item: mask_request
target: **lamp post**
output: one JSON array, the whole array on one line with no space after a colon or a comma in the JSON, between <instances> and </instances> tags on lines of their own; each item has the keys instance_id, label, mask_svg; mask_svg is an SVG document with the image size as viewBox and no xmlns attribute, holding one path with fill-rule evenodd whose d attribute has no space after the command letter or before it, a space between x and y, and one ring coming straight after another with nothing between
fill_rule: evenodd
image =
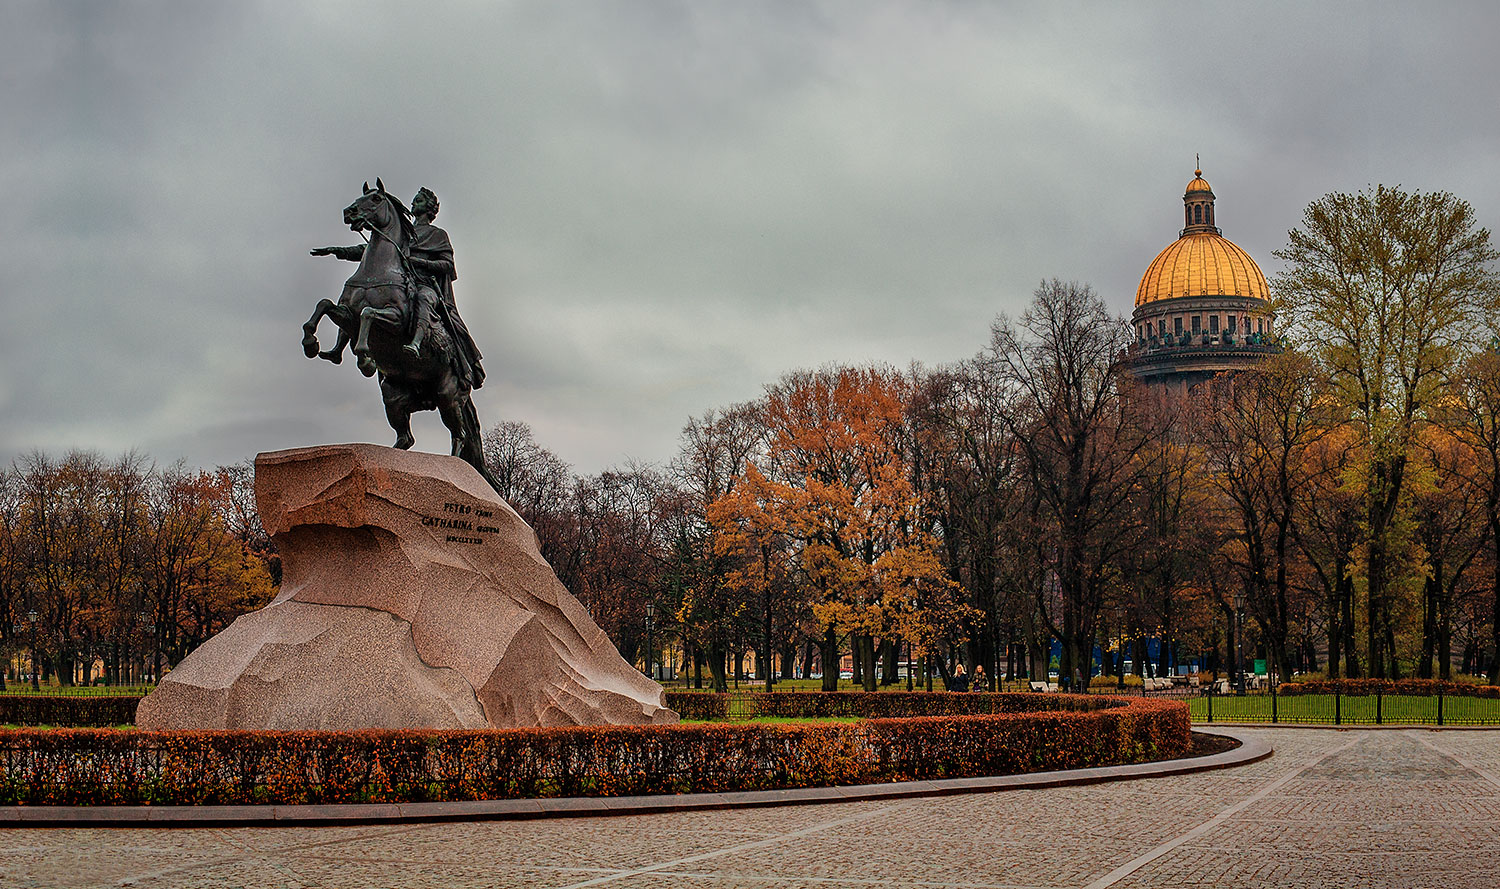
<instances>
[{"instance_id":1,"label":"lamp post","mask_svg":"<svg viewBox=\"0 0 1500 889\"><path fill-rule=\"evenodd\" d=\"M139 684L146 684L147 676L147 656L155 646L155 639L156 627L151 612L144 611L137 614L136 623L142 642L139 654L138 675L132 680ZM154 675L149 678L154 682Z\"/></svg>"},{"instance_id":2,"label":"lamp post","mask_svg":"<svg viewBox=\"0 0 1500 889\"><path fill-rule=\"evenodd\" d=\"M648 677L652 677L652 660L653 660L651 631L656 608L654 603L648 602L645 607L646 617L645 621L646 641L645 663L646 667L645 672Z\"/></svg>"},{"instance_id":3,"label":"lamp post","mask_svg":"<svg viewBox=\"0 0 1500 889\"><path fill-rule=\"evenodd\" d=\"M1244 666L1246 644L1244 638L1244 627L1243 614L1245 606L1245 596L1243 591L1237 591L1234 596L1235 611L1234 617L1238 639L1238 650L1236 660L1234 665L1237 676L1237 695L1242 696L1246 694L1246 680Z\"/></svg>"},{"instance_id":4,"label":"lamp post","mask_svg":"<svg viewBox=\"0 0 1500 889\"><path fill-rule=\"evenodd\" d=\"M1124 665L1125 642L1124 623L1124 612L1122 608L1115 608L1115 619L1117 631L1115 666L1117 677L1117 690L1123 690L1125 670Z\"/></svg>"},{"instance_id":5,"label":"lamp post","mask_svg":"<svg viewBox=\"0 0 1500 889\"><path fill-rule=\"evenodd\" d=\"M30 660L31 680L34 691L40 691L40 675L38 667L37 634L37 628L39 621L39 614L34 610L29 610L26 614L25 620L30 636Z\"/></svg>"}]
</instances>

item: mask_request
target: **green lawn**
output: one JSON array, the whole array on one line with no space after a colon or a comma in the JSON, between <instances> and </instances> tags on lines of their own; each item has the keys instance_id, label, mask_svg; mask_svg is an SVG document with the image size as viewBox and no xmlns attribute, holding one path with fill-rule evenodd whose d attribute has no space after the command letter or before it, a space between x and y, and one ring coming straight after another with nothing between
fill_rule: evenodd
<instances>
[{"instance_id":1,"label":"green lawn","mask_svg":"<svg viewBox=\"0 0 1500 889\"><path fill-rule=\"evenodd\" d=\"M1276 721L1287 723L1322 724L1403 724L1434 725L1438 723L1438 697L1383 695L1377 700L1376 695L1360 696L1342 695L1336 700L1334 695L1300 695L1276 698ZM1212 722L1272 722L1272 700L1269 695L1217 695L1212 698ZM1444 725L1500 724L1500 700L1445 695L1442 699ZM1193 722L1208 722L1210 702L1208 696L1189 699Z\"/></svg>"}]
</instances>

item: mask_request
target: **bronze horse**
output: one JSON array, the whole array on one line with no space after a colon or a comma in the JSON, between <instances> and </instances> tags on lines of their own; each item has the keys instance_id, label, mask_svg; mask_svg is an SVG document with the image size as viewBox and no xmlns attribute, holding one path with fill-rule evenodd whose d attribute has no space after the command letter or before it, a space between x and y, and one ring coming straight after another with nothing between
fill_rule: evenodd
<instances>
[{"instance_id":1,"label":"bronze horse","mask_svg":"<svg viewBox=\"0 0 1500 889\"><path fill-rule=\"evenodd\" d=\"M388 422L398 435L394 447L408 450L415 443L409 420L414 411L436 409L452 437L452 453L474 466L492 486L497 486L484 461L479 422L468 385L456 370L454 345L450 333L435 312L437 297L417 301L415 287L431 287L412 271L408 258L414 229L408 209L378 181L374 190L365 182L362 195L343 210L344 221L355 233L370 232L369 241L354 273L347 279L338 302L323 298L303 328L304 354L340 364L344 347L351 339L358 368L367 376L378 374ZM319 352L317 325L326 315L341 331L334 349ZM420 348L414 352L406 347L417 324L425 328ZM420 305L422 317L411 317Z\"/></svg>"}]
</instances>

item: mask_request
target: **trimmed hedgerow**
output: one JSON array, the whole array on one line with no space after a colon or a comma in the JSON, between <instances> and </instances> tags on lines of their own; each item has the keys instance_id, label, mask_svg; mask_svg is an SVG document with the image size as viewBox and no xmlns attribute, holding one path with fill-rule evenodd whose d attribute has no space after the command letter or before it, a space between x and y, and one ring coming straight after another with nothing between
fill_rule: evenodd
<instances>
[{"instance_id":1,"label":"trimmed hedgerow","mask_svg":"<svg viewBox=\"0 0 1500 889\"><path fill-rule=\"evenodd\" d=\"M88 729L0 731L0 803L30 805L357 803L730 791L984 775L1117 764L1186 753L1189 743L1189 718L1185 704L1152 700L1102 701L1053 694L1049 701L1078 710L903 718L802 725L722 724L458 731L266 732L152 732Z\"/></svg>"},{"instance_id":2,"label":"trimmed hedgerow","mask_svg":"<svg viewBox=\"0 0 1500 889\"><path fill-rule=\"evenodd\" d=\"M134 723L136 708L142 697L138 695L84 696L40 695L0 695L0 724L29 725L48 725L72 727L101 727Z\"/></svg>"},{"instance_id":3,"label":"trimmed hedgerow","mask_svg":"<svg viewBox=\"0 0 1500 889\"><path fill-rule=\"evenodd\" d=\"M1500 686L1416 678L1396 680L1372 679L1340 679L1282 683L1277 686L1277 693L1283 696L1340 694L1348 696L1393 695L1428 697L1436 695L1500 699Z\"/></svg>"},{"instance_id":4,"label":"trimmed hedgerow","mask_svg":"<svg viewBox=\"0 0 1500 889\"><path fill-rule=\"evenodd\" d=\"M908 718L932 716L957 716L1048 711L1068 711L1097 709L1108 703L1082 695L1042 695L1027 693L833 692L761 693L750 697L758 716L797 718L852 717L873 718Z\"/></svg>"},{"instance_id":5,"label":"trimmed hedgerow","mask_svg":"<svg viewBox=\"0 0 1500 889\"><path fill-rule=\"evenodd\" d=\"M726 720L729 715L729 697L727 693L666 691L666 701L668 707L679 714L682 719L691 720Z\"/></svg>"}]
</instances>

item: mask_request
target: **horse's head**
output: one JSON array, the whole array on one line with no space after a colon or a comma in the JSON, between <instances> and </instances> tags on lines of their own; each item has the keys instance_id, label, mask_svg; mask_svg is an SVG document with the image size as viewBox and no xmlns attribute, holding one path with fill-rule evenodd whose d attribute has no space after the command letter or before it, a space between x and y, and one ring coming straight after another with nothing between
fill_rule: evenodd
<instances>
[{"instance_id":1,"label":"horse's head","mask_svg":"<svg viewBox=\"0 0 1500 889\"><path fill-rule=\"evenodd\" d=\"M368 182L364 183L362 196L344 209L344 222L357 232L367 229L384 234L394 240L399 227L409 237L410 220L409 213L399 199L386 191L381 180L377 178L376 189L371 189Z\"/></svg>"}]
</instances>

